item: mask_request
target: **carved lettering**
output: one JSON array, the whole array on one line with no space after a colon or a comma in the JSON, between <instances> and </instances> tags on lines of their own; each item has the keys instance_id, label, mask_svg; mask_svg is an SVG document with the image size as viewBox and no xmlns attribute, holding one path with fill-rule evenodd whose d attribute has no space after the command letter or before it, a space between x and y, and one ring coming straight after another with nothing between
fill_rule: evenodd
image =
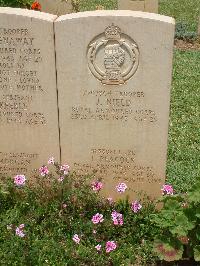
<instances>
[{"instance_id":1,"label":"carved lettering","mask_svg":"<svg viewBox=\"0 0 200 266\"><path fill-rule=\"evenodd\" d=\"M28 29L14 28L0 28L0 92L10 93L2 96L0 102L0 124L18 124L30 126L46 125L46 120L43 113L35 112L31 110L36 98L31 95L29 96L24 96L24 93L42 93L43 89L41 85L37 66L42 62L42 58L40 48L34 46L35 37L32 37ZM29 68L30 63L34 69Z\"/></svg>"},{"instance_id":2,"label":"carved lettering","mask_svg":"<svg viewBox=\"0 0 200 266\"><path fill-rule=\"evenodd\" d=\"M77 174L83 175L87 173L87 174L91 174L96 173L94 174L102 178L108 177L115 179L124 180L128 182L137 183L144 183L142 182L151 183L157 183L160 179L155 176L154 170L152 166L146 166L140 165L137 158L137 154L136 150L115 150L100 148L96 149L91 149L91 158L90 162L86 163L74 162L74 168Z\"/></svg>"},{"instance_id":3,"label":"carved lettering","mask_svg":"<svg viewBox=\"0 0 200 266\"><path fill-rule=\"evenodd\" d=\"M18 173L22 173L26 174L32 163L38 159L39 155L40 154L34 153L11 153L13 152L8 153L4 152L0 152L0 174L3 175L9 175L13 173L13 172Z\"/></svg>"}]
</instances>

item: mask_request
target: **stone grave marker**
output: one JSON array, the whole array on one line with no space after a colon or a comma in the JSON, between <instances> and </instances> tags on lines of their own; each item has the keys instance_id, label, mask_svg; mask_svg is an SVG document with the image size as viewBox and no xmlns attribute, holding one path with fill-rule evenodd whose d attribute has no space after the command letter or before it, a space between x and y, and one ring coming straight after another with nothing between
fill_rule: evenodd
<instances>
[{"instance_id":1,"label":"stone grave marker","mask_svg":"<svg viewBox=\"0 0 200 266\"><path fill-rule=\"evenodd\" d=\"M118 0L118 9L121 10L127 10L140 11L154 13L158 13L158 0Z\"/></svg>"},{"instance_id":2,"label":"stone grave marker","mask_svg":"<svg viewBox=\"0 0 200 266\"><path fill-rule=\"evenodd\" d=\"M46 12L52 14L59 15L63 15L68 13L72 13L73 12L73 8L71 0L41 0L39 1L41 5L41 10L42 12Z\"/></svg>"},{"instance_id":3,"label":"stone grave marker","mask_svg":"<svg viewBox=\"0 0 200 266\"><path fill-rule=\"evenodd\" d=\"M22 174L29 175L33 169L39 167L48 160L49 156L55 156L56 160L60 160L59 143L58 118L56 85L55 56L53 22L56 18L56 16L35 11L31 11L23 9L0 8L0 109L0 174L6 176L12 176L18 174Z\"/></svg>"},{"instance_id":4,"label":"stone grave marker","mask_svg":"<svg viewBox=\"0 0 200 266\"><path fill-rule=\"evenodd\" d=\"M129 195L131 200L137 197L137 192L143 191L153 198L161 195L161 187L165 180L165 175L170 96L174 32L174 20L169 17L141 12L127 11L95 11L67 15L59 17L55 23L56 55L58 96L61 145L61 159L63 163L67 162L76 173L82 175L95 173L94 180L102 178L104 185L104 195L119 198L120 194L116 192L116 185L124 181L130 189L122 196Z\"/></svg>"}]
</instances>

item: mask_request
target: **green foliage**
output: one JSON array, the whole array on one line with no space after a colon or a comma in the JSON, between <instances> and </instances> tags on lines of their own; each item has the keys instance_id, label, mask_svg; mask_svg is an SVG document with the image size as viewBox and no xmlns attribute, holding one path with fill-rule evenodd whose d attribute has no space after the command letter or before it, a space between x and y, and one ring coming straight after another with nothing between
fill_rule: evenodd
<instances>
[{"instance_id":1,"label":"green foliage","mask_svg":"<svg viewBox=\"0 0 200 266\"><path fill-rule=\"evenodd\" d=\"M196 177L200 175L199 153L200 141L200 134L199 129L200 119L199 112L200 92L200 88L199 84L200 80L200 73L199 69L200 55L200 51L185 51L175 50L174 54L173 75L173 80L171 94L171 105L169 129L168 159L167 164L167 182L174 185L173 186L176 192L186 192L196 180Z\"/></svg>"},{"instance_id":2,"label":"green foliage","mask_svg":"<svg viewBox=\"0 0 200 266\"><path fill-rule=\"evenodd\" d=\"M31 0L0 0L0 6L18 7L23 8L30 8L31 5L33 1Z\"/></svg>"},{"instance_id":3,"label":"green foliage","mask_svg":"<svg viewBox=\"0 0 200 266\"><path fill-rule=\"evenodd\" d=\"M200 261L200 245L197 245L194 249L194 257L195 261Z\"/></svg>"},{"instance_id":4,"label":"green foliage","mask_svg":"<svg viewBox=\"0 0 200 266\"><path fill-rule=\"evenodd\" d=\"M197 32L191 32L187 30L188 26L187 24L182 22L178 22L176 25L175 38L178 39L184 40L187 41L193 41L197 39Z\"/></svg>"},{"instance_id":5,"label":"green foliage","mask_svg":"<svg viewBox=\"0 0 200 266\"><path fill-rule=\"evenodd\" d=\"M80 7L81 11L94 10L96 10L98 6L102 6L105 9L110 9L112 10L117 9L117 0L81 0L80 3Z\"/></svg>"},{"instance_id":6,"label":"green foliage","mask_svg":"<svg viewBox=\"0 0 200 266\"><path fill-rule=\"evenodd\" d=\"M143 207L138 213L134 213L131 209L130 204L127 200L118 202L111 204L91 188L91 177L87 176L82 177L78 176L73 173L66 175L63 182L58 182L58 177L62 174L60 171L60 166L56 164L56 170L44 177L40 176L35 177L35 180L26 180L25 186L21 187L14 186L13 181L11 179L1 185L0 200L0 247L0 257L1 265L113 265L130 265L139 261L141 266L155 261L155 256L153 252L153 238L156 232L157 228L153 227L149 218L151 213L155 212L154 205L147 201L142 202ZM122 226L115 226L111 218L111 214L114 209L123 214L124 222ZM115 241L118 248L110 253L105 253L105 245L107 241ZM94 225L91 220L96 213L103 213L104 221L100 224ZM21 224L25 224L24 231L26 237L19 237L14 230ZM81 240L79 245L72 240L74 234L78 234ZM102 245L102 251L98 253L95 247L98 243Z\"/></svg>"},{"instance_id":7,"label":"green foliage","mask_svg":"<svg viewBox=\"0 0 200 266\"><path fill-rule=\"evenodd\" d=\"M200 182L197 182L194 186L193 184L193 188L192 190L188 192L188 201L192 203L193 204L198 204L200 201ZM196 216L199 216L200 212L199 214L200 209L199 209L200 207L200 205L197 211L198 212Z\"/></svg>"},{"instance_id":8,"label":"green foliage","mask_svg":"<svg viewBox=\"0 0 200 266\"><path fill-rule=\"evenodd\" d=\"M154 251L159 255L157 256L161 259L160 260L170 261L168 262L173 261L180 260L182 257L183 251L183 247L180 242L176 241L169 241L165 239L161 240L155 240L154 245Z\"/></svg>"},{"instance_id":9,"label":"green foliage","mask_svg":"<svg viewBox=\"0 0 200 266\"><path fill-rule=\"evenodd\" d=\"M80 2L82 1L78 0L72 0L71 3L72 3L73 11L76 12L80 12Z\"/></svg>"},{"instance_id":10,"label":"green foliage","mask_svg":"<svg viewBox=\"0 0 200 266\"><path fill-rule=\"evenodd\" d=\"M163 207L159 213L151 215L151 220L161 231L160 235L155 236L154 249L160 259L163 259L167 261L179 260L182 256L184 249L187 245L188 257L194 257L195 261L200 261L200 248L199 244L200 238L200 181L197 181L187 193L182 195L176 196L166 196L162 199Z\"/></svg>"},{"instance_id":11,"label":"green foliage","mask_svg":"<svg viewBox=\"0 0 200 266\"><path fill-rule=\"evenodd\" d=\"M197 32L198 19L200 12L200 7L199 0L160 0L159 3L159 14L161 14L169 16L174 17L177 23L179 22L186 23L187 23L188 26L187 31L190 32Z\"/></svg>"}]
</instances>

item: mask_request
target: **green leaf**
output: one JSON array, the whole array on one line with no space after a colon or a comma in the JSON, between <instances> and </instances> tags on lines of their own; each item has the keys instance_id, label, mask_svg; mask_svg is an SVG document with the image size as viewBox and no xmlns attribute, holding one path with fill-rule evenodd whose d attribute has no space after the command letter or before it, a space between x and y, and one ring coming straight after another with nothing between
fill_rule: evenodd
<instances>
[{"instance_id":1,"label":"green leaf","mask_svg":"<svg viewBox=\"0 0 200 266\"><path fill-rule=\"evenodd\" d=\"M164 211L166 212L163 212L159 214L151 215L151 221L155 223L158 226L162 228L167 228L171 226L172 224L172 213L170 212Z\"/></svg>"},{"instance_id":2,"label":"green leaf","mask_svg":"<svg viewBox=\"0 0 200 266\"><path fill-rule=\"evenodd\" d=\"M200 182L197 182L188 193L188 200L191 204L192 202L195 203L200 203Z\"/></svg>"},{"instance_id":3,"label":"green leaf","mask_svg":"<svg viewBox=\"0 0 200 266\"><path fill-rule=\"evenodd\" d=\"M198 218L200 218L200 207L198 207L196 208L196 212L195 216Z\"/></svg>"},{"instance_id":4,"label":"green leaf","mask_svg":"<svg viewBox=\"0 0 200 266\"><path fill-rule=\"evenodd\" d=\"M196 230L196 236L197 240L199 240L200 242L200 229L199 226Z\"/></svg>"},{"instance_id":5,"label":"green leaf","mask_svg":"<svg viewBox=\"0 0 200 266\"><path fill-rule=\"evenodd\" d=\"M198 246L195 246L194 251L194 257L195 261L200 261L200 245L196 245Z\"/></svg>"},{"instance_id":6,"label":"green leaf","mask_svg":"<svg viewBox=\"0 0 200 266\"><path fill-rule=\"evenodd\" d=\"M174 199L171 198L167 200L164 205L164 209L169 209L170 211L177 210L181 209L180 202L174 198Z\"/></svg>"},{"instance_id":7,"label":"green leaf","mask_svg":"<svg viewBox=\"0 0 200 266\"><path fill-rule=\"evenodd\" d=\"M183 246L180 242L172 240L173 241L164 241L156 239L154 243L154 250L159 258L159 259L164 260L169 262L172 261L180 260L182 258L183 250Z\"/></svg>"},{"instance_id":8,"label":"green leaf","mask_svg":"<svg viewBox=\"0 0 200 266\"><path fill-rule=\"evenodd\" d=\"M195 224L191 221L188 220L187 216L183 213L179 213L175 218L175 222L174 226L169 229L172 234L175 235L179 236L188 235L188 231L192 230L195 226Z\"/></svg>"}]
</instances>

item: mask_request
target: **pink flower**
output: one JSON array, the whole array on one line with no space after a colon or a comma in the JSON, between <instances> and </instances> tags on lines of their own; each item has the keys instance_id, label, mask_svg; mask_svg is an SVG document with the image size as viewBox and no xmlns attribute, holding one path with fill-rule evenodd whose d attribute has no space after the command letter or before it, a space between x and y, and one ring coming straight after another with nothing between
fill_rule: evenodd
<instances>
[{"instance_id":1,"label":"pink flower","mask_svg":"<svg viewBox=\"0 0 200 266\"><path fill-rule=\"evenodd\" d=\"M26 177L23 175L16 175L14 178L14 184L18 186L22 186L25 185Z\"/></svg>"},{"instance_id":2,"label":"pink flower","mask_svg":"<svg viewBox=\"0 0 200 266\"><path fill-rule=\"evenodd\" d=\"M106 253L108 253L116 249L117 247L116 243L113 241L107 241L106 246Z\"/></svg>"},{"instance_id":3,"label":"pink flower","mask_svg":"<svg viewBox=\"0 0 200 266\"><path fill-rule=\"evenodd\" d=\"M98 232L95 230L93 230L93 234L96 234Z\"/></svg>"},{"instance_id":4,"label":"pink flower","mask_svg":"<svg viewBox=\"0 0 200 266\"><path fill-rule=\"evenodd\" d=\"M170 185L167 184L163 185L163 186L161 190L163 195L167 195L165 194L169 195L173 195L173 187Z\"/></svg>"},{"instance_id":5,"label":"pink flower","mask_svg":"<svg viewBox=\"0 0 200 266\"><path fill-rule=\"evenodd\" d=\"M63 204L63 206L62 204L63 208L67 208L67 204Z\"/></svg>"},{"instance_id":6,"label":"pink flower","mask_svg":"<svg viewBox=\"0 0 200 266\"><path fill-rule=\"evenodd\" d=\"M77 244L79 244L80 240L79 236L76 234L75 234L72 239L73 239L73 241Z\"/></svg>"},{"instance_id":7,"label":"pink flower","mask_svg":"<svg viewBox=\"0 0 200 266\"><path fill-rule=\"evenodd\" d=\"M49 172L48 168L46 167L48 166L41 166L43 167L39 168L39 173L40 171L41 176L46 176Z\"/></svg>"},{"instance_id":8,"label":"pink flower","mask_svg":"<svg viewBox=\"0 0 200 266\"><path fill-rule=\"evenodd\" d=\"M99 251L100 251L102 246L99 244L95 246L96 250Z\"/></svg>"},{"instance_id":9,"label":"pink flower","mask_svg":"<svg viewBox=\"0 0 200 266\"><path fill-rule=\"evenodd\" d=\"M122 214L117 212L114 210L111 215L112 217L112 218L114 225L123 225L123 215Z\"/></svg>"},{"instance_id":10,"label":"pink flower","mask_svg":"<svg viewBox=\"0 0 200 266\"><path fill-rule=\"evenodd\" d=\"M92 221L95 225L96 224L100 223L104 221L103 216L104 215L98 213L96 214L92 217Z\"/></svg>"},{"instance_id":11,"label":"pink flower","mask_svg":"<svg viewBox=\"0 0 200 266\"><path fill-rule=\"evenodd\" d=\"M100 182L97 181L92 183L92 187L93 191L97 191L97 192L101 190L103 186L104 185Z\"/></svg>"},{"instance_id":12,"label":"pink flower","mask_svg":"<svg viewBox=\"0 0 200 266\"><path fill-rule=\"evenodd\" d=\"M48 164L54 164L55 162L55 161L54 157L51 157L50 159L49 157Z\"/></svg>"},{"instance_id":13,"label":"pink flower","mask_svg":"<svg viewBox=\"0 0 200 266\"><path fill-rule=\"evenodd\" d=\"M59 182L62 182L64 180L64 176L60 176L58 179Z\"/></svg>"},{"instance_id":14,"label":"pink flower","mask_svg":"<svg viewBox=\"0 0 200 266\"><path fill-rule=\"evenodd\" d=\"M133 202L132 201L131 208L134 213L137 213L142 207L142 206L137 200Z\"/></svg>"},{"instance_id":15,"label":"pink flower","mask_svg":"<svg viewBox=\"0 0 200 266\"><path fill-rule=\"evenodd\" d=\"M60 171L63 171L65 176L66 175L69 173L69 167L70 169L69 165L65 164L66 165L62 165L60 168Z\"/></svg>"},{"instance_id":16,"label":"pink flower","mask_svg":"<svg viewBox=\"0 0 200 266\"><path fill-rule=\"evenodd\" d=\"M20 224L19 227L21 229L22 229L26 226L24 224Z\"/></svg>"},{"instance_id":17,"label":"pink flower","mask_svg":"<svg viewBox=\"0 0 200 266\"><path fill-rule=\"evenodd\" d=\"M16 227L15 234L18 236L23 238L25 235L24 231L23 233L24 224L20 224L22 225L19 225L19 227Z\"/></svg>"},{"instance_id":18,"label":"pink flower","mask_svg":"<svg viewBox=\"0 0 200 266\"><path fill-rule=\"evenodd\" d=\"M117 191L120 193L126 192L124 191L127 189L127 185L124 183L119 183L116 187Z\"/></svg>"}]
</instances>

